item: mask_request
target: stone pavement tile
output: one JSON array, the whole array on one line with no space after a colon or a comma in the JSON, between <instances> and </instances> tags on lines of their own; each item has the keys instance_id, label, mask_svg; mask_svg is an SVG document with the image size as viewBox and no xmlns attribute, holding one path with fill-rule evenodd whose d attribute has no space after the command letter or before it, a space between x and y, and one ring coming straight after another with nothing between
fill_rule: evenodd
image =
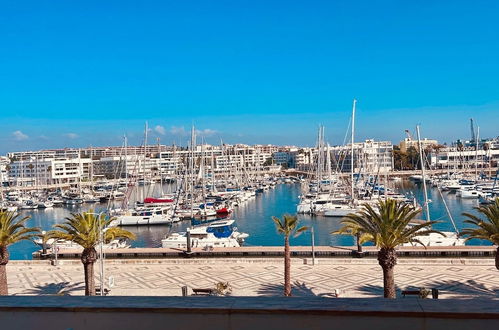
<instances>
[{"instance_id":1,"label":"stone pavement tile","mask_svg":"<svg viewBox=\"0 0 499 330\"><path fill-rule=\"evenodd\" d=\"M138 260L133 264L108 262L105 267L105 277L114 276L116 285L112 289L112 295L181 295L181 286L196 287L213 287L217 281L227 281L233 286L233 295L282 295L283 265L282 259L274 259L263 262L248 260L202 260L203 262L186 262L179 260L140 264ZM489 264L476 264L465 262L432 262L425 264L423 259L412 262L401 263L395 267L395 280L398 288L412 287L436 287L440 289L442 298L455 297L474 297L499 298L499 275L497 270ZM329 295L336 291L340 293L340 297L362 297L382 295L382 272L375 260L364 260L361 264L348 260L327 260L327 264L320 263L314 266L301 264L295 260L292 264L291 281L298 284L293 289L297 295ZM7 266L10 294L42 294L55 287L77 285L83 283L83 267L77 263L67 263L54 267L39 263L17 265L14 263ZM97 263L95 267L96 285L99 281L99 268ZM83 294L83 290L73 290L69 294Z\"/></svg>"}]
</instances>

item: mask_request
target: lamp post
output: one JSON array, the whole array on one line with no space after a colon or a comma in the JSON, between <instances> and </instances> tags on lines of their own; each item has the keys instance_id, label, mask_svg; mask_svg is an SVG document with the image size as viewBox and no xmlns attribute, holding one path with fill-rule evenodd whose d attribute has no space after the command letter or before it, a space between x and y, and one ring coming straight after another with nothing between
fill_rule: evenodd
<instances>
[{"instance_id":1,"label":"lamp post","mask_svg":"<svg viewBox=\"0 0 499 330\"><path fill-rule=\"evenodd\" d=\"M311 226L311 239L312 247L311 245L312 259L312 265L315 265L315 241L314 228L315 227Z\"/></svg>"},{"instance_id":2,"label":"lamp post","mask_svg":"<svg viewBox=\"0 0 499 330\"><path fill-rule=\"evenodd\" d=\"M102 224L100 220L100 218L103 213L103 212L96 213L92 212L86 212L89 214L93 214L91 215L97 216L98 226L99 236L98 234L99 240L99 255L100 277L99 275L100 283L100 296L104 296L104 263L103 244L103 239L104 241L103 235L107 228L103 229L102 228Z\"/></svg>"},{"instance_id":3,"label":"lamp post","mask_svg":"<svg viewBox=\"0 0 499 330\"><path fill-rule=\"evenodd\" d=\"M187 255L190 255L192 253L191 246L191 237L190 228L187 228L186 233L186 239L187 251Z\"/></svg>"},{"instance_id":4,"label":"lamp post","mask_svg":"<svg viewBox=\"0 0 499 330\"><path fill-rule=\"evenodd\" d=\"M55 259L53 265L56 266L58 265L58 254L57 239L55 239L53 243L53 248L55 255Z\"/></svg>"},{"instance_id":5,"label":"lamp post","mask_svg":"<svg viewBox=\"0 0 499 330\"><path fill-rule=\"evenodd\" d=\"M41 232L42 236L42 254L44 258L45 258L47 254L46 237L46 231L43 231Z\"/></svg>"}]
</instances>

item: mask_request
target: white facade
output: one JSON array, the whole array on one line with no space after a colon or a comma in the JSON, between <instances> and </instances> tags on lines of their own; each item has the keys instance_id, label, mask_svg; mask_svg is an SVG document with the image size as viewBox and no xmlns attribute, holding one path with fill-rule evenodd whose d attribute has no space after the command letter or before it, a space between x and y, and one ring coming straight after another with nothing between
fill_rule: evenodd
<instances>
[{"instance_id":1,"label":"white facade","mask_svg":"<svg viewBox=\"0 0 499 330\"><path fill-rule=\"evenodd\" d=\"M137 177L155 178L159 176L170 176L184 172L189 166L193 152L185 148L158 146L147 146L145 155L143 147L127 147L126 153L124 147L117 147L45 150L9 153L0 164L1 176L13 186L32 186L61 183L69 183L99 177L112 178ZM211 145L196 145L194 152L194 163L197 169L203 163L206 170L213 171L218 174L227 171L268 171L270 167L264 165L272 156L272 152L287 150L290 147L234 145L211 146Z\"/></svg>"},{"instance_id":2,"label":"white facade","mask_svg":"<svg viewBox=\"0 0 499 330\"><path fill-rule=\"evenodd\" d=\"M60 159L62 158L54 159L47 158L45 159L32 159L14 161L9 164L9 182L11 186L31 186L51 184L62 183L77 182L82 179L88 179L91 159L86 158Z\"/></svg>"},{"instance_id":3,"label":"white facade","mask_svg":"<svg viewBox=\"0 0 499 330\"><path fill-rule=\"evenodd\" d=\"M495 167L499 162L499 146L497 149L479 150L469 147L460 149L456 147L452 147L439 150L438 153L434 152L430 155L431 164L433 168L448 169L475 168L475 167L480 168Z\"/></svg>"},{"instance_id":4,"label":"white facade","mask_svg":"<svg viewBox=\"0 0 499 330\"><path fill-rule=\"evenodd\" d=\"M354 172L359 173L371 173L384 172L393 170L393 144L389 141L375 141L371 139L362 142L354 143ZM352 161L351 152L351 144L344 146L332 147L335 162L334 166L343 172L351 171L351 165Z\"/></svg>"},{"instance_id":5,"label":"white facade","mask_svg":"<svg viewBox=\"0 0 499 330\"><path fill-rule=\"evenodd\" d=\"M419 150L419 144L418 140L415 140L411 138L406 138L398 144L401 151L402 152L407 152L407 149L413 147L417 150ZM420 140L423 150L428 147L436 145L438 145L438 141L436 140L424 138Z\"/></svg>"},{"instance_id":6,"label":"white facade","mask_svg":"<svg viewBox=\"0 0 499 330\"><path fill-rule=\"evenodd\" d=\"M8 182L9 175L8 174L8 169L10 166L9 164L10 162L8 157L2 157L4 156L0 157L0 185L1 185Z\"/></svg>"}]
</instances>

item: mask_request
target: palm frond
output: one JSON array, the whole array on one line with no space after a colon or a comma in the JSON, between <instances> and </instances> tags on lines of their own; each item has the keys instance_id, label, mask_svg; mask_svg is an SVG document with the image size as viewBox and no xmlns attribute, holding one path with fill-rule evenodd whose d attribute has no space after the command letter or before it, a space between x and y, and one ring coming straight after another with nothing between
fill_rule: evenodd
<instances>
[{"instance_id":1,"label":"palm frond","mask_svg":"<svg viewBox=\"0 0 499 330\"><path fill-rule=\"evenodd\" d=\"M493 204L476 207L475 210L485 217L483 218L473 214L467 213L462 214L465 218L464 223L472 225L472 227L463 229L459 235L465 237L467 241L473 239L480 239L489 241L495 245L499 245L499 198L496 198Z\"/></svg>"},{"instance_id":2,"label":"palm frond","mask_svg":"<svg viewBox=\"0 0 499 330\"><path fill-rule=\"evenodd\" d=\"M348 233L352 235L360 234L360 243L372 242L379 248L394 248L402 244L410 242L416 242L418 237L422 232L429 233L442 233L438 231L430 229L432 225L436 223L435 221L428 222L412 226L410 223L420 211L412 206L400 201L389 199L380 201L375 205L364 204L358 212L346 215L341 221L342 227L333 234L344 234Z\"/></svg>"},{"instance_id":3,"label":"palm frond","mask_svg":"<svg viewBox=\"0 0 499 330\"><path fill-rule=\"evenodd\" d=\"M41 230L37 227L26 227L25 224L30 218L29 216L23 217L21 219L19 213L4 211L0 211L0 246L6 247L10 245L18 242L24 240L31 240L38 236Z\"/></svg>"},{"instance_id":4,"label":"palm frond","mask_svg":"<svg viewBox=\"0 0 499 330\"><path fill-rule=\"evenodd\" d=\"M105 214L96 215L93 210L89 210L89 212L75 213L71 213L71 216L66 218L66 221L62 224L53 225L55 229L46 234L53 238L72 241L78 244L84 248L94 248L101 240L100 236L102 231L103 240L107 243L114 239L124 238L131 239L135 239L135 235L129 231L116 227L107 227L112 220L112 218L107 218Z\"/></svg>"},{"instance_id":5,"label":"palm frond","mask_svg":"<svg viewBox=\"0 0 499 330\"><path fill-rule=\"evenodd\" d=\"M273 215L272 219L275 225L278 233L283 235L288 238L292 236L296 237L308 229L308 227L298 227L299 223L298 218L295 216L285 214L282 220L274 216Z\"/></svg>"}]
</instances>

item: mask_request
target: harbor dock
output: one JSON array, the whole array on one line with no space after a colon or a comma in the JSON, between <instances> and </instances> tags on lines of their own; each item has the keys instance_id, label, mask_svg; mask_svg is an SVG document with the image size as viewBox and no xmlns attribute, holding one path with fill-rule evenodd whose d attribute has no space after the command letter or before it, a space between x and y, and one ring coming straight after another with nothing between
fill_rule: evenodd
<instances>
[{"instance_id":1,"label":"harbor dock","mask_svg":"<svg viewBox=\"0 0 499 330\"><path fill-rule=\"evenodd\" d=\"M284 256L284 248L280 246L245 246L247 247L229 248L219 248L209 249L193 248L190 252L181 249L163 248L139 248L117 249L104 249L105 259L131 259L184 258L244 258L267 257L280 257ZM496 249L494 246L465 246L431 247L413 246L415 247L401 247L397 250L399 257L418 258L423 258L427 257L434 258L446 258L450 257L469 258L490 258L495 255ZM309 246L291 246L291 253L292 257L303 258L342 258L355 256L359 256L356 247L342 246L318 246L313 248ZM73 259L80 258L81 250L71 249L62 249L57 254L57 259ZM372 246L364 246L362 256L369 258L376 258L377 254L377 249ZM49 258L54 259L55 255L52 254L43 256L40 250L33 253L33 259Z\"/></svg>"}]
</instances>

